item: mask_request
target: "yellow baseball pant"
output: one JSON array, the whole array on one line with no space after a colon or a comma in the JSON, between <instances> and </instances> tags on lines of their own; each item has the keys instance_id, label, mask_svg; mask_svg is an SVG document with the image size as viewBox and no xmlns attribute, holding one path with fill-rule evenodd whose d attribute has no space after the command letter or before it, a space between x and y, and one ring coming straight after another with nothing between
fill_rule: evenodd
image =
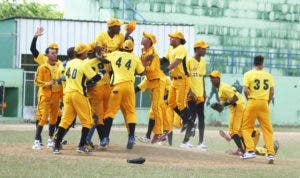
<instances>
[{"instance_id":1,"label":"yellow baseball pant","mask_svg":"<svg viewBox=\"0 0 300 178\"><path fill-rule=\"evenodd\" d=\"M41 126L44 126L46 123L48 119L50 112L51 98L49 97L43 96L45 95L38 95L38 101L36 115L36 119L38 120L38 124Z\"/></svg>"},{"instance_id":2,"label":"yellow baseball pant","mask_svg":"<svg viewBox=\"0 0 300 178\"><path fill-rule=\"evenodd\" d=\"M244 109L244 105L242 104L238 104L234 107L233 106L229 106L230 112L230 116L229 123L228 127L229 133L231 137L236 134L240 136L242 136L241 129L243 119Z\"/></svg>"},{"instance_id":3,"label":"yellow baseball pant","mask_svg":"<svg viewBox=\"0 0 300 178\"><path fill-rule=\"evenodd\" d=\"M134 85L132 81L129 81L125 82L119 83L113 86L109 97L108 108L105 113L104 118L108 118L109 117L113 119L117 113L120 107L124 117L126 125L130 123L137 123L137 120L135 106L136 106L135 99Z\"/></svg>"},{"instance_id":4,"label":"yellow baseball pant","mask_svg":"<svg viewBox=\"0 0 300 178\"><path fill-rule=\"evenodd\" d=\"M175 80L175 79L172 80L171 85L169 91L168 103L171 108L175 108L177 106L180 111L184 109L187 105L186 98L190 87L190 81L188 77L183 77L183 78Z\"/></svg>"},{"instance_id":5,"label":"yellow baseball pant","mask_svg":"<svg viewBox=\"0 0 300 178\"><path fill-rule=\"evenodd\" d=\"M96 85L95 87L89 87L87 91L88 96L92 111L92 113L97 115L98 117L98 124L102 124L103 126L104 113L106 110L108 105L108 101L110 93L110 86L107 84L99 86Z\"/></svg>"},{"instance_id":6,"label":"yellow baseball pant","mask_svg":"<svg viewBox=\"0 0 300 178\"><path fill-rule=\"evenodd\" d=\"M255 151L255 147L253 139L251 136L255 126L256 117L257 118L260 124L263 133L263 137L266 147L268 155L269 154L275 155L274 147L273 142L273 130L272 125L270 119L270 112L269 108L268 101L264 100L258 100L250 99L245 110L243 118L242 131L243 136L246 146L246 150L249 151Z\"/></svg>"},{"instance_id":7,"label":"yellow baseball pant","mask_svg":"<svg viewBox=\"0 0 300 178\"><path fill-rule=\"evenodd\" d=\"M75 92L70 92L65 94L64 97L64 109L63 116L59 125L59 126L64 128L65 129L69 128L71 124L72 124L77 114L79 118L83 127L90 128L94 125L94 120L93 122L90 104L87 97L86 97L78 92L74 91Z\"/></svg>"},{"instance_id":8,"label":"yellow baseball pant","mask_svg":"<svg viewBox=\"0 0 300 178\"><path fill-rule=\"evenodd\" d=\"M50 109L50 113L49 124L54 125L56 124L58 115L59 113L60 107L59 109L60 103L60 99L61 101L62 96L61 92L52 92L51 95Z\"/></svg>"}]
</instances>

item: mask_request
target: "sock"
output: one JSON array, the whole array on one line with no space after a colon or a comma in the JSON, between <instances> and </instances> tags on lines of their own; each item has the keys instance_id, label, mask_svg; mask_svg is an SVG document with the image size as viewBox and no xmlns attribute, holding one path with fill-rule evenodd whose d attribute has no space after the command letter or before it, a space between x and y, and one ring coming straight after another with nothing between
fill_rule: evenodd
<instances>
[{"instance_id":1,"label":"sock","mask_svg":"<svg viewBox=\"0 0 300 178\"><path fill-rule=\"evenodd\" d=\"M129 130L129 137L134 137L135 132L135 128L136 124L134 123L130 123L128 124Z\"/></svg>"},{"instance_id":2,"label":"sock","mask_svg":"<svg viewBox=\"0 0 300 178\"><path fill-rule=\"evenodd\" d=\"M109 137L110 131L112 126L113 120L112 118L108 117L109 118L105 118L104 121L104 129L105 127L104 132L104 137Z\"/></svg>"},{"instance_id":3,"label":"sock","mask_svg":"<svg viewBox=\"0 0 300 178\"><path fill-rule=\"evenodd\" d=\"M155 120L149 119L148 125L148 129L146 134L146 138L150 139L152 131L155 125Z\"/></svg>"},{"instance_id":4,"label":"sock","mask_svg":"<svg viewBox=\"0 0 300 178\"><path fill-rule=\"evenodd\" d=\"M177 107L173 108L173 109L180 117L181 113L178 107L176 106Z\"/></svg>"},{"instance_id":5,"label":"sock","mask_svg":"<svg viewBox=\"0 0 300 178\"><path fill-rule=\"evenodd\" d=\"M238 134L234 134L232 137L232 138L236 144L239 149L244 153L244 151L240 137Z\"/></svg>"},{"instance_id":6,"label":"sock","mask_svg":"<svg viewBox=\"0 0 300 178\"><path fill-rule=\"evenodd\" d=\"M54 125L50 124L49 125L49 136L52 138L54 134L55 128L56 125L52 124Z\"/></svg>"},{"instance_id":7,"label":"sock","mask_svg":"<svg viewBox=\"0 0 300 178\"><path fill-rule=\"evenodd\" d=\"M56 133L55 138L55 148L60 148L60 144L62 140L63 136L66 131L66 129L63 129L65 128L59 126Z\"/></svg>"},{"instance_id":8,"label":"sock","mask_svg":"<svg viewBox=\"0 0 300 178\"><path fill-rule=\"evenodd\" d=\"M86 143L88 143L88 144L92 142L92 138L95 130L96 128L96 126L93 126L89 131L89 132L86 138Z\"/></svg>"},{"instance_id":9,"label":"sock","mask_svg":"<svg viewBox=\"0 0 300 178\"><path fill-rule=\"evenodd\" d=\"M170 146L172 146L172 142L173 132L172 130L167 136L168 138L168 142Z\"/></svg>"},{"instance_id":10,"label":"sock","mask_svg":"<svg viewBox=\"0 0 300 178\"><path fill-rule=\"evenodd\" d=\"M82 127L81 133L81 137L79 145L79 147L85 146L86 144L86 140L87 136L89 133L90 129L85 127Z\"/></svg>"},{"instance_id":11,"label":"sock","mask_svg":"<svg viewBox=\"0 0 300 178\"><path fill-rule=\"evenodd\" d=\"M204 127L203 129L199 129L199 144L203 143L204 133Z\"/></svg>"},{"instance_id":12,"label":"sock","mask_svg":"<svg viewBox=\"0 0 300 178\"><path fill-rule=\"evenodd\" d=\"M61 121L61 117L59 116L57 119L57 121L55 125L55 129L57 130L59 125Z\"/></svg>"},{"instance_id":13,"label":"sock","mask_svg":"<svg viewBox=\"0 0 300 178\"><path fill-rule=\"evenodd\" d=\"M99 137L99 138L101 141L104 137L104 126L105 125L101 124L96 126Z\"/></svg>"},{"instance_id":14,"label":"sock","mask_svg":"<svg viewBox=\"0 0 300 178\"><path fill-rule=\"evenodd\" d=\"M43 129L43 126L37 125L36 130L35 140L40 140L41 143L41 133Z\"/></svg>"}]
</instances>

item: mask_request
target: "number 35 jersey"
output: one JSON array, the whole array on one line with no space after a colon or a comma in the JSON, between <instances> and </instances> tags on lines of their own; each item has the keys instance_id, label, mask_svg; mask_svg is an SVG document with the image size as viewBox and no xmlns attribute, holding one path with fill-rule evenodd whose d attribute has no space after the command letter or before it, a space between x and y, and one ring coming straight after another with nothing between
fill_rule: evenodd
<instances>
[{"instance_id":1,"label":"number 35 jersey","mask_svg":"<svg viewBox=\"0 0 300 178\"><path fill-rule=\"evenodd\" d=\"M270 88L274 87L274 83L273 78L271 74L263 70L256 70L254 69L249 71L244 74L243 86L245 86L249 88L249 99L264 100L269 100Z\"/></svg>"},{"instance_id":2,"label":"number 35 jersey","mask_svg":"<svg viewBox=\"0 0 300 178\"><path fill-rule=\"evenodd\" d=\"M129 81L135 82L135 73L140 74L144 71L144 67L141 62L138 56L137 56L133 53L128 52L116 51L107 55L107 60L111 62L112 70L113 70L113 74L111 78L111 84L112 86L119 83Z\"/></svg>"},{"instance_id":3,"label":"number 35 jersey","mask_svg":"<svg viewBox=\"0 0 300 178\"><path fill-rule=\"evenodd\" d=\"M77 58L72 60L67 63L65 72L66 82L66 87L64 92L66 93L70 92L77 91L85 96L87 96L86 89L86 81L92 78L96 75L96 72L88 65L82 60Z\"/></svg>"}]
</instances>

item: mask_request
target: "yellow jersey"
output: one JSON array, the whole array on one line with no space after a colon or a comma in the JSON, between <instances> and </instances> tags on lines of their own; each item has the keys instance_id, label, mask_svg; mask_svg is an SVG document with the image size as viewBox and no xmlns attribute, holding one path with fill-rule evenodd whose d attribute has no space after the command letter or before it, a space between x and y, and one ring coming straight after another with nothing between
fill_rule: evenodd
<instances>
[{"instance_id":1,"label":"yellow jersey","mask_svg":"<svg viewBox=\"0 0 300 178\"><path fill-rule=\"evenodd\" d=\"M236 104L243 104L244 102L244 100L241 94L237 91L236 90L235 88L225 83L221 82L220 81L220 85L218 89L218 96L220 100L220 101L222 104L236 95L238 97L238 101L237 99Z\"/></svg>"},{"instance_id":2,"label":"yellow jersey","mask_svg":"<svg viewBox=\"0 0 300 178\"><path fill-rule=\"evenodd\" d=\"M98 73L105 68L106 70L109 66L108 64L104 64L97 58L91 58L93 59L88 59L84 60L84 63L87 63L85 64L89 66L97 73ZM106 72L101 80L97 82L96 86L101 86L105 84L109 84L110 80L109 72Z\"/></svg>"},{"instance_id":3,"label":"yellow jersey","mask_svg":"<svg viewBox=\"0 0 300 178\"><path fill-rule=\"evenodd\" d=\"M249 89L249 94L248 99L266 100L268 101L269 100L270 88L273 87L274 87L274 83L273 78L271 74L263 70L256 70L254 69L249 71L244 74L243 86L248 87Z\"/></svg>"},{"instance_id":4,"label":"yellow jersey","mask_svg":"<svg viewBox=\"0 0 300 178\"><path fill-rule=\"evenodd\" d=\"M187 68L190 75L190 78L192 85L190 86L193 93L198 97L203 97L204 95L205 86L204 85L204 77L206 73L206 62L204 58L200 58L200 61L197 61L195 58L191 57L187 59Z\"/></svg>"},{"instance_id":5,"label":"yellow jersey","mask_svg":"<svg viewBox=\"0 0 300 178\"><path fill-rule=\"evenodd\" d=\"M116 51L107 55L107 60L110 61L112 68L113 74L111 78L111 85L114 85L123 82L130 81L134 82L135 80L135 72L139 74L141 74L145 69L141 62L141 61L138 56L137 56L133 53L128 52Z\"/></svg>"},{"instance_id":6,"label":"yellow jersey","mask_svg":"<svg viewBox=\"0 0 300 178\"><path fill-rule=\"evenodd\" d=\"M86 81L89 80L94 77L97 73L89 66L84 63L83 60L76 58L67 63L65 72L66 82L66 87L64 92L66 93L76 91L80 93L85 96L87 96L86 89Z\"/></svg>"},{"instance_id":7,"label":"yellow jersey","mask_svg":"<svg viewBox=\"0 0 300 178\"><path fill-rule=\"evenodd\" d=\"M109 35L107 31L103 32L102 32L97 35L96 40L97 45L102 47L105 46L106 46L108 51L106 52L110 53L114 51L119 50L121 48L125 38L123 34L121 33L120 33L116 35L115 34L113 38L112 39Z\"/></svg>"},{"instance_id":8,"label":"yellow jersey","mask_svg":"<svg viewBox=\"0 0 300 178\"><path fill-rule=\"evenodd\" d=\"M52 80L51 69L52 65L51 67L48 63L44 63L46 64L41 65L38 67L36 75L35 74L34 84L39 87L39 92L38 90L39 96L42 95L43 95L47 97L51 97L51 86L48 86L48 83Z\"/></svg>"},{"instance_id":9,"label":"yellow jersey","mask_svg":"<svg viewBox=\"0 0 300 178\"><path fill-rule=\"evenodd\" d=\"M160 68L160 60L158 55L153 46L147 50L144 48L142 49L142 53L141 58L142 64L144 61L146 56L152 55L155 57L151 60L146 62L145 73L146 76L149 81L153 80L154 79L159 79L164 77L164 75L161 69Z\"/></svg>"},{"instance_id":10,"label":"yellow jersey","mask_svg":"<svg viewBox=\"0 0 300 178\"><path fill-rule=\"evenodd\" d=\"M189 74L187 70L186 64L187 50L183 45L180 45L175 48L172 47L174 46L170 46L165 55L165 58L169 60L170 63L173 63L176 59L180 59L181 61L181 63L176 67L170 71L171 75L171 77L178 77L189 76Z\"/></svg>"}]
</instances>

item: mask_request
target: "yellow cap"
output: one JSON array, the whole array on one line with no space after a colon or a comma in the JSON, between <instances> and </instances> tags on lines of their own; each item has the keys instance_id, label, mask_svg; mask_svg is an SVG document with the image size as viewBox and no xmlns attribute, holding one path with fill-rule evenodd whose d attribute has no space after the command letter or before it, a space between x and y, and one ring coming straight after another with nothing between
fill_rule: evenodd
<instances>
[{"instance_id":1,"label":"yellow cap","mask_svg":"<svg viewBox=\"0 0 300 178\"><path fill-rule=\"evenodd\" d=\"M210 77L214 77L221 78L221 73L219 71L215 70L211 72L208 76Z\"/></svg>"},{"instance_id":2,"label":"yellow cap","mask_svg":"<svg viewBox=\"0 0 300 178\"><path fill-rule=\"evenodd\" d=\"M143 32L143 36L149 38L152 42L154 45L156 42L156 38L154 34L150 33Z\"/></svg>"},{"instance_id":3,"label":"yellow cap","mask_svg":"<svg viewBox=\"0 0 300 178\"><path fill-rule=\"evenodd\" d=\"M168 35L170 37L182 39L185 39L183 34L181 32L177 31Z\"/></svg>"},{"instance_id":4,"label":"yellow cap","mask_svg":"<svg viewBox=\"0 0 300 178\"><path fill-rule=\"evenodd\" d=\"M116 18L113 18L108 21L107 22L108 27L116 26L120 26L124 23L120 21Z\"/></svg>"},{"instance_id":5,"label":"yellow cap","mask_svg":"<svg viewBox=\"0 0 300 178\"><path fill-rule=\"evenodd\" d=\"M195 43L194 44L194 48L198 48L198 47L202 48L206 48L204 49L209 48L209 45L206 44L205 41L201 40Z\"/></svg>"},{"instance_id":6,"label":"yellow cap","mask_svg":"<svg viewBox=\"0 0 300 178\"><path fill-rule=\"evenodd\" d=\"M76 54L81 54L88 51L88 48L86 44L80 43L76 45L74 50Z\"/></svg>"},{"instance_id":7,"label":"yellow cap","mask_svg":"<svg viewBox=\"0 0 300 178\"><path fill-rule=\"evenodd\" d=\"M96 45L96 43L97 42L93 41L87 44L87 51L89 52L93 52Z\"/></svg>"},{"instance_id":8,"label":"yellow cap","mask_svg":"<svg viewBox=\"0 0 300 178\"><path fill-rule=\"evenodd\" d=\"M129 30L134 31L136 28L136 21L132 21L130 22L125 26L125 30L128 31Z\"/></svg>"},{"instance_id":9,"label":"yellow cap","mask_svg":"<svg viewBox=\"0 0 300 178\"><path fill-rule=\"evenodd\" d=\"M122 46L122 48L129 51L133 50L134 46L134 44L132 40L128 39L129 40L125 40Z\"/></svg>"},{"instance_id":10,"label":"yellow cap","mask_svg":"<svg viewBox=\"0 0 300 178\"><path fill-rule=\"evenodd\" d=\"M58 44L54 43L55 42L50 42L48 46L50 48L55 49L59 49L59 48Z\"/></svg>"}]
</instances>

